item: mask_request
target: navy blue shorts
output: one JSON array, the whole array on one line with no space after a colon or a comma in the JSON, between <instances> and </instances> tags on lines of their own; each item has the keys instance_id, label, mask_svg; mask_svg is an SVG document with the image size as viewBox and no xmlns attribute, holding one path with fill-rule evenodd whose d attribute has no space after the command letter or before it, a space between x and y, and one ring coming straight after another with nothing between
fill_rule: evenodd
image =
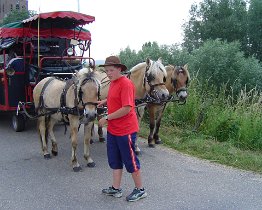
<instances>
[{"instance_id":1,"label":"navy blue shorts","mask_svg":"<svg viewBox=\"0 0 262 210\"><path fill-rule=\"evenodd\" d=\"M126 169L129 173L137 172L140 168L140 163L135 152L135 145L136 137L137 133L135 131L135 133L123 136L117 136L110 134L112 133L107 132L107 153L109 166L113 169L123 169L123 165L125 165Z\"/></svg>"}]
</instances>

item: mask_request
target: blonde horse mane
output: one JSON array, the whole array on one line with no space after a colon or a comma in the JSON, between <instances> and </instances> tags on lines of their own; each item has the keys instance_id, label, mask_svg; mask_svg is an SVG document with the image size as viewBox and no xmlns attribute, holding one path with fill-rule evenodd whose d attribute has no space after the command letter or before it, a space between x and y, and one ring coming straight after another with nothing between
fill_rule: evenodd
<instances>
[{"instance_id":1,"label":"blonde horse mane","mask_svg":"<svg viewBox=\"0 0 262 210\"><path fill-rule=\"evenodd\" d=\"M77 88L78 92L79 90L81 85L84 80L88 78L89 79L95 82L98 89L101 85L100 81L96 78L95 71L90 68L83 68L81 69L80 70L75 72L75 76L78 81Z\"/></svg>"},{"instance_id":2,"label":"blonde horse mane","mask_svg":"<svg viewBox=\"0 0 262 210\"><path fill-rule=\"evenodd\" d=\"M148 74L152 73L154 75L159 76L163 71L163 73L166 78L167 74L166 70L163 64L162 65L162 61L160 57L157 61L150 60L152 59L147 58L147 61L140 63L133 67L130 71L131 73L134 72L138 71L144 68L147 64L147 62L150 63L149 68L147 72L148 72ZM161 71L159 71L160 69Z\"/></svg>"}]
</instances>

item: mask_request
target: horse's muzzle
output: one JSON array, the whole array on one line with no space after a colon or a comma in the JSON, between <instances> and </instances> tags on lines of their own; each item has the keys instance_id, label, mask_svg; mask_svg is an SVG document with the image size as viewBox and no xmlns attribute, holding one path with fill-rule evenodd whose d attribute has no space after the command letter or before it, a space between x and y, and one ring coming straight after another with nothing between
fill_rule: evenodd
<instances>
[{"instance_id":1,"label":"horse's muzzle","mask_svg":"<svg viewBox=\"0 0 262 210\"><path fill-rule=\"evenodd\" d=\"M153 97L160 101L163 101L168 100L169 96L169 92L167 90L165 91L155 91L155 97Z\"/></svg>"},{"instance_id":2,"label":"horse's muzzle","mask_svg":"<svg viewBox=\"0 0 262 210\"><path fill-rule=\"evenodd\" d=\"M186 100L187 96L188 96L187 91L180 91L177 95L179 99L179 101L183 101Z\"/></svg>"},{"instance_id":3,"label":"horse's muzzle","mask_svg":"<svg viewBox=\"0 0 262 210\"><path fill-rule=\"evenodd\" d=\"M97 112L95 111L90 111L85 109L84 111L84 115L86 119L84 120L89 121L94 121L95 120L97 116Z\"/></svg>"}]
</instances>

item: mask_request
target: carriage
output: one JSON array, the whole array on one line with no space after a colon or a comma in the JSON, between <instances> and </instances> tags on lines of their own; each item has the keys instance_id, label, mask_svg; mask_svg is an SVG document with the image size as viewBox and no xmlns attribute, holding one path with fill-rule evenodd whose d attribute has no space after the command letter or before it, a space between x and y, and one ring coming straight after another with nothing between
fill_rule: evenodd
<instances>
[{"instance_id":1,"label":"carriage","mask_svg":"<svg viewBox=\"0 0 262 210\"><path fill-rule=\"evenodd\" d=\"M24 131L26 122L30 116L29 114L34 112L33 94L33 90L37 83L44 78L50 76L54 76L65 79L71 77L75 70L82 69L84 64L95 66L95 61L90 56L91 34L84 26L94 21L95 17L81 13L60 11L56 12L41 13L25 20L4 25L0 29L0 112L5 112L12 113L12 126L15 131Z\"/></svg>"}]
</instances>

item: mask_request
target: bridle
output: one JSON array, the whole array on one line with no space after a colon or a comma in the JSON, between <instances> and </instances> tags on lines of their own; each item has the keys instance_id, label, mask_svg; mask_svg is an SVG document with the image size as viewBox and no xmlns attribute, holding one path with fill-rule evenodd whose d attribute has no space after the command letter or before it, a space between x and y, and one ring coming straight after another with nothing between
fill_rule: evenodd
<instances>
[{"instance_id":1,"label":"bridle","mask_svg":"<svg viewBox=\"0 0 262 210\"><path fill-rule=\"evenodd\" d=\"M78 93L78 106L81 102L81 104L85 111L85 106L88 105L92 105L97 106L97 102L85 102L83 101L83 97L82 97L83 95L82 86L84 86L87 82L92 81L96 83L97 85L97 90L98 100L100 100L100 84L99 82L94 79L96 78L89 77L85 78L81 83L80 86Z\"/></svg>"},{"instance_id":2,"label":"bridle","mask_svg":"<svg viewBox=\"0 0 262 210\"><path fill-rule=\"evenodd\" d=\"M176 93L176 95L180 95L178 94L182 91L187 91L188 86L189 82L189 80L187 77L186 84L186 85L182 87L178 88L177 85L178 83L176 78L172 78L171 76L171 82L173 86ZM178 66L174 68L176 69L174 70L177 75L182 74L187 71L183 68L184 67Z\"/></svg>"},{"instance_id":3,"label":"bridle","mask_svg":"<svg viewBox=\"0 0 262 210\"><path fill-rule=\"evenodd\" d=\"M148 64L146 67L146 72L145 70L143 85L145 89L146 83L148 84L150 89L149 90L149 96L154 98L158 100L161 100L158 98L157 91L156 89L155 91L155 87L164 85L165 87L165 85L164 81L165 83L166 78L164 76L163 80L164 82L162 83L153 84L151 83L155 78L152 74L148 72L150 68L151 64ZM160 67L159 69L164 73L164 72ZM157 61L153 61L153 65L155 62Z\"/></svg>"}]
</instances>

